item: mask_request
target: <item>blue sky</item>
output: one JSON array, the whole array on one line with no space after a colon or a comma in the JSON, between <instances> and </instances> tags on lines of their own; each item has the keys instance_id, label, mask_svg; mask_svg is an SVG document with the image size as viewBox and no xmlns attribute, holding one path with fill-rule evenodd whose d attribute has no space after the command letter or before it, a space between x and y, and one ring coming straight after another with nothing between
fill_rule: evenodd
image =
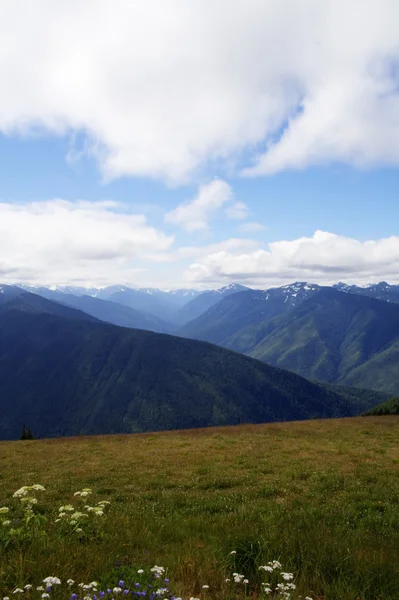
<instances>
[{"instance_id":1,"label":"blue sky","mask_svg":"<svg viewBox=\"0 0 399 600\"><path fill-rule=\"evenodd\" d=\"M257 0L190 4L174 1L174 19L165 19L165 5L157 0L141 4L99 2L83 10L77 1L54 3L45 0L21 22L15 3L6 1L0 9L0 32L7 48L0 63L0 76L8 84L0 102L0 280L7 283L103 285L121 283L135 286L210 288L234 281L263 288L302 279L328 284L339 280L365 284L383 279L399 284L399 68L399 7L395 1L385 0L383 12L373 0L346 6L344 2L310 2L302 10L296 3L262 2ZM345 11L346 27L341 30L341 18ZM362 6L362 31L357 19ZM89 25L96 16L97 31ZM258 58L272 55L273 61Z\"/></svg>"}]
</instances>

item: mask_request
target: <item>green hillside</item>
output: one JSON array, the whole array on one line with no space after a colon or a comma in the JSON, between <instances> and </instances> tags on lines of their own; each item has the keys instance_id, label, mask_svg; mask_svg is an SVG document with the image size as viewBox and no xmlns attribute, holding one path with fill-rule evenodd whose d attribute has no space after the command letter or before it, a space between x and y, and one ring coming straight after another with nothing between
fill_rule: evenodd
<instances>
[{"instance_id":1,"label":"green hillside","mask_svg":"<svg viewBox=\"0 0 399 600\"><path fill-rule=\"evenodd\" d=\"M395 397L372 408L364 414L368 415L399 415L399 397Z\"/></svg>"},{"instance_id":2,"label":"green hillside","mask_svg":"<svg viewBox=\"0 0 399 600\"><path fill-rule=\"evenodd\" d=\"M268 363L297 373L307 378L350 386L376 389L392 394L399 392L399 305L329 288L314 288L306 290L304 284L291 285L291 295L284 293L284 288L262 292L244 292L223 300L196 320L181 328L180 333L191 338L207 340L236 351L241 352Z\"/></svg>"}]
</instances>

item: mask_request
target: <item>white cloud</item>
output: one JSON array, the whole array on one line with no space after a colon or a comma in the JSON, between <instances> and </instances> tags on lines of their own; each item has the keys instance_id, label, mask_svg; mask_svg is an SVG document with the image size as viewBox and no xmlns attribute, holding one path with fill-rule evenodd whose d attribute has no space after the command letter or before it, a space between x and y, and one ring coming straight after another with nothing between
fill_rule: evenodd
<instances>
[{"instance_id":1,"label":"white cloud","mask_svg":"<svg viewBox=\"0 0 399 600\"><path fill-rule=\"evenodd\" d=\"M223 241L204 246L185 246L181 247L175 251L175 259L190 259L202 257L206 257L209 255L224 251L233 252L241 251L240 252L255 250L260 246L260 242L256 240L237 238L231 238Z\"/></svg>"},{"instance_id":2,"label":"white cloud","mask_svg":"<svg viewBox=\"0 0 399 600\"><path fill-rule=\"evenodd\" d=\"M259 174L335 161L363 166L399 163L399 105L398 96L399 32L399 3L395 0L234 0L168 0L149 0L142 2L100 0L83 3L79 0L3 0L0 5L0 36L2 47L0 58L0 131L9 135L43 132L59 135L83 131L88 138L82 149L94 157L107 177L126 175L150 176L173 182L185 181L209 165L236 167L242 163L243 152L253 168L246 173ZM80 156L72 150L69 157Z\"/></svg>"},{"instance_id":3,"label":"white cloud","mask_svg":"<svg viewBox=\"0 0 399 600\"><path fill-rule=\"evenodd\" d=\"M243 232L256 232L268 230L266 226L257 222L247 222L245 223L244 223L239 226L239 230Z\"/></svg>"},{"instance_id":4,"label":"white cloud","mask_svg":"<svg viewBox=\"0 0 399 600\"><path fill-rule=\"evenodd\" d=\"M378 240L371 240L363 242L323 231L316 231L312 238L304 237L289 241L276 241L268 245L268 250L258 249L248 252L233 251L225 249L212 253L192 264L185 274L187 281L204 283L230 281L241 281L255 287L267 287L297 280L303 280L328 284L342 280L359 284L385 280L392 282L399 282L399 237L395 236Z\"/></svg>"},{"instance_id":5,"label":"white cloud","mask_svg":"<svg viewBox=\"0 0 399 600\"><path fill-rule=\"evenodd\" d=\"M233 197L233 193L231 187L225 182L219 179L215 179L211 183L200 186L197 196L192 201L178 205L175 209L165 215L166 221L180 226L190 232L208 229L208 221L214 213Z\"/></svg>"},{"instance_id":6,"label":"white cloud","mask_svg":"<svg viewBox=\"0 0 399 600\"><path fill-rule=\"evenodd\" d=\"M247 218L249 214L249 210L247 206L243 202L239 201L235 201L234 203L226 208L225 211L226 216L231 219L243 219Z\"/></svg>"},{"instance_id":7,"label":"white cloud","mask_svg":"<svg viewBox=\"0 0 399 600\"><path fill-rule=\"evenodd\" d=\"M167 254L175 239L148 225L144 216L131 214L113 202L80 202L74 203L58 199L27 204L0 203L0 281L4 283L62 284L103 285L114 283L134 283L143 271L143 260L153 264L170 259Z\"/></svg>"}]
</instances>

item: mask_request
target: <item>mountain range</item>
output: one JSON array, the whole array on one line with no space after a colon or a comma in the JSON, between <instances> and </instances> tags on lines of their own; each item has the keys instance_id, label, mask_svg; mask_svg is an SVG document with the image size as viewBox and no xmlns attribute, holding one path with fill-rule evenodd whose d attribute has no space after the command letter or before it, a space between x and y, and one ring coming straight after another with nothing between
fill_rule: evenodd
<instances>
[{"instance_id":1,"label":"mountain range","mask_svg":"<svg viewBox=\"0 0 399 600\"><path fill-rule=\"evenodd\" d=\"M397 301L398 286L376 286L366 289L367 293L357 294L353 285L350 290L340 284L331 288L303 283L298 283L264 291L250 290L239 293L224 299L178 331L181 336L212 342L297 373L303 376L322 381L365 387L388 392L393 394L399 392L399 305ZM382 294L391 301L375 299L372 295Z\"/></svg>"},{"instance_id":2,"label":"mountain range","mask_svg":"<svg viewBox=\"0 0 399 600\"><path fill-rule=\"evenodd\" d=\"M0 285L0 439L18 438L23 422L38 436L53 436L100 433L133 432L233 424L247 422L257 423L271 421L341 416L358 414L386 399L386 395L363 390L336 388L312 382L292 373L208 343L107 324L82 311L14 287Z\"/></svg>"}]
</instances>

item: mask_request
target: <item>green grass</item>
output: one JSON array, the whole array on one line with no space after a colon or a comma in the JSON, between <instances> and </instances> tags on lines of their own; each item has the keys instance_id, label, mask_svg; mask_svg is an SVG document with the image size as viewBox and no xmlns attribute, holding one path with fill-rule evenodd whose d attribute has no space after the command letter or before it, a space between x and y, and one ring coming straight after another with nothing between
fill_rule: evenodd
<instances>
[{"instance_id":1,"label":"green grass","mask_svg":"<svg viewBox=\"0 0 399 600\"><path fill-rule=\"evenodd\" d=\"M397 600L399 585L399 417L393 416L257 425L152 434L106 436L0 443L0 505L9 503L13 492L23 485L40 483L46 487L40 507L44 514L52 518L60 505L70 501L75 491L84 487L93 488L93 503L106 498L111 501L102 536L85 543L55 535L20 548L0 549L0 596L10 592L14 586L38 582L49 574L81 581L103 580L118 560L126 567L143 568L156 564L166 566L176 595L199 596L201 585L208 584L210 588L206 595L209 599L226 597L224 579L233 569L243 573L252 581L251 593L257 596L258 566L272 559L279 559L287 571L294 571L300 594L331 600ZM231 550L238 551L235 559L229 555Z\"/></svg>"}]
</instances>

